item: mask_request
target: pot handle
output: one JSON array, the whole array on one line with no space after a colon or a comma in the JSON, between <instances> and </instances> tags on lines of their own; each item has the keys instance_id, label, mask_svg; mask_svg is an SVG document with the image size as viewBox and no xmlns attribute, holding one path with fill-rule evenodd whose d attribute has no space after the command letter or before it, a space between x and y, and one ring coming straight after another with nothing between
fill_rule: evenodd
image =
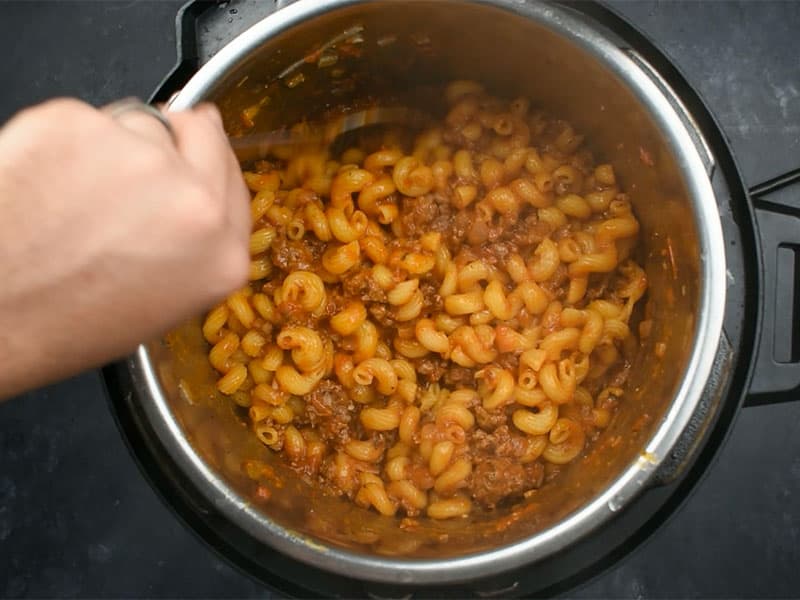
<instances>
[{"instance_id":1,"label":"pot handle","mask_svg":"<svg viewBox=\"0 0 800 600\"><path fill-rule=\"evenodd\" d=\"M194 27L198 16L216 4L215 0L190 0L180 8L176 16L176 35L177 57L176 64L160 83L150 98L149 103L167 104L171 97L180 90L199 69L199 55Z\"/></svg>"},{"instance_id":2,"label":"pot handle","mask_svg":"<svg viewBox=\"0 0 800 600\"><path fill-rule=\"evenodd\" d=\"M760 338L757 342L754 366L745 406L756 406L800 399L800 168L754 187L749 192L754 209L761 251L763 280L762 301L763 311Z\"/></svg>"}]
</instances>

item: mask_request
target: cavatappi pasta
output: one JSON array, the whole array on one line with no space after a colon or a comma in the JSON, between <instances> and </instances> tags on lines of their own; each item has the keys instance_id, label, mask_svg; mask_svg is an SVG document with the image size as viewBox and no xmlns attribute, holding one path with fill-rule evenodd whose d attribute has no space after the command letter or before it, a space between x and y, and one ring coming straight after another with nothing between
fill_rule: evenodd
<instances>
[{"instance_id":1,"label":"cavatappi pasta","mask_svg":"<svg viewBox=\"0 0 800 600\"><path fill-rule=\"evenodd\" d=\"M610 164L594 165L581 137L568 123L547 118L522 97L506 103L490 97L474 82L454 82L445 92L451 109L440 126L420 134L411 148L387 139L378 149L349 148L340 156L307 151L260 163L243 175L252 192L251 284L209 311L202 330L211 347L209 360L220 376L216 387L246 411L256 436L314 484L382 514L454 518L527 495L580 455L613 417L629 367L621 350L630 340L632 311L647 289L645 273L631 257L640 226Z\"/></svg>"}]
</instances>

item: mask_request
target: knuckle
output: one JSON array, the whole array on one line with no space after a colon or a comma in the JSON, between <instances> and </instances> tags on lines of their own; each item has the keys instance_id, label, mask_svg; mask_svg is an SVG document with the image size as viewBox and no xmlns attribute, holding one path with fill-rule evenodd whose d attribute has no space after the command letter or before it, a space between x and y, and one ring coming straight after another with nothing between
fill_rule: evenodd
<instances>
[{"instance_id":1,"label":"knuckle","mask_svg":"<svg viewBox=\"0 0 800 600\"><path fill-rule=\"evenodd\" d=\"M221 124L217 124L214 119L208 116L208 112L197 116L197 127L202 129L204 135L208 137L209 142L213 144L213 148L217 151L229 151L229 147L226 136Z\"/></svg>"},{"instance_id":2,"label":"knuckle","mask_svg":"<svg viewBox=\"0 0 800 600\"><path fill-rule=\"evenodd\" d=\"M55 98L34 106L25 108L18 112L9 122L9 126L24 127L34 135L38 133L52 135L68 131L79 130L83 126L93 121L98 115L97 110L89 105L79 100L71 98Z\"/></svg>"},{"instance_id":3,"label":"knuckle","mask_svg":"<svg viewBox=\"0 0 800 600\"><path fill-rule=\"evenodd\" d=\"M169 111L169 116L175 127L181 130L192 131L202 130L204 134L206 129L210 129L210 124L207 118L194 110Z\"/></svg>"},{"instance_id":4,"label":"knuckle","mask_svg":"<svg viewBox=\"0 0 800 600\"><path fill-rule=\"evenodd\" d=\"M180 111L168 114L179 141L183 139L182 153L195 162L208 165L210 172L218 173L225 170L220 168L220 164L226 165L232 153L228 140L222 126L218 124L203 111L200 112L196 109L191 111Z\"/></svg>"},{"instance_id":5,"label":"knuckle","mask_svg":"<svg viewBox=\"0 0 800 600\"><path fill-rule=\"evenodd\" d=\"M211 103L202 103L196 107L196 112L200 114L217 130L222 130L223 124L221 113L215 104Z\"/></svg>"},{"instance_id":6,"label":"knuckle","mask_svg":"<svg viewBox=\"0 0 800 600\"><path fill-rule=\"evenodd\" d=\"M96 115L98 111L90 105L76 98L60 97L48 100L40 105L41 110L51 114L53 116L59 116L68 117L77 116Z\"/></svg>"},{"instance_id":7,"label":"knuckle","mask_svg":"<svg viewBox=\"0 0 800 600\"><path fill-rule=\"evenodd\" d=\"M184 140L183 153L200 163L208 164L209 168L213 166L215 171L219 171L219 164L223 156L227 159L227 153L231 150L223 131L206 118L200 115L189 113L178 113L174 118L171 114L170 118L178 138Z\"/></svg>"}]
</instances>

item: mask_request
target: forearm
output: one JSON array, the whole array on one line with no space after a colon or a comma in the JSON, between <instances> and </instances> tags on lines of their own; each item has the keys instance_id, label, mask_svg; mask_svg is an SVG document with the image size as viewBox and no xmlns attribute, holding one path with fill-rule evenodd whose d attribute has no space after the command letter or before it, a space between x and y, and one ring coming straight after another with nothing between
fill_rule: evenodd
<instances>
[{"instance_id":1,"label":"forearm","mask_svg":"<svg viewBox=\"0 0 800 600\"><path fill-rule=\"evenodd\" d=\"M108 297L96 277L75 273L63 278L63 274L49 289L35 288L20 294L0 293L0 399L9 397L22 391L46 384L82 370L98 366L111 359L129 352L139 340L155 334L152 327L143 327L141 323L121 328L115 320L122 317L107 306L100 306L96 299Z\"/></svg>"},{"instance_id":2,"label":"forearm","mask_svg":"<svg viewBox=\"0 0 800 600\"><path fill-rule=\"evenodd\" d=\"M0 400L13 396L26 390L46 384L76 372L92 363L92 358L85 354L78 339L67 341L63 327L53 326L52 319L42 320L28 311L16 310L10 312L6 306L2 310L4 316L0 318L0 394Z\"/></svg>"}]
</instances>

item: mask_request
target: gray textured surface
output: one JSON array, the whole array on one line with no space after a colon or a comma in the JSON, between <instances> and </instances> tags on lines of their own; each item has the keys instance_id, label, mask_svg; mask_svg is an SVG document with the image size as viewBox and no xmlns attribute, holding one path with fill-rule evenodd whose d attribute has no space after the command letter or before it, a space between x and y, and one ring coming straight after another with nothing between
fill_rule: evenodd
<instances>
[{"instance_id":1,"label":"gray textured surface","mask_svg":"<svg viewBox=\"0 0 800 600\"><path fill-rule=\"evenodd\" d=\"M0 597L266 597L270 592L232 569L179 524L157 499L130 459L110 416L97 375L91 373L0 405ZM645 545L608 572L569 595L582 598L759 597L800 597L800 403L745 410L718 462L681 511ZM800 39L800 3L704 3L614 3L676 60L692 84L705 96L732 141L750 185L800 164ZM69 2L0 2L0 122L24 105L58 94L77 95L99 104L129 94L147 95L171 66L174 56L172 18L180 2L163 0L156 2L73 1Z\"/></svg>"},{"instance_id":2,"label":"gray textured surface","mask_svg":"<svg viewBox=\"0 0 800 600\"><path fill-rule=\"evenodd\" d=\"M746 181L752 186L800 165L800 30L800 2L792 1L775 2L767 1L641 2L628 0L607 2L653 39L678 65L691 83L710 105L733 146Z\"/></svg>"}]
</instances>

